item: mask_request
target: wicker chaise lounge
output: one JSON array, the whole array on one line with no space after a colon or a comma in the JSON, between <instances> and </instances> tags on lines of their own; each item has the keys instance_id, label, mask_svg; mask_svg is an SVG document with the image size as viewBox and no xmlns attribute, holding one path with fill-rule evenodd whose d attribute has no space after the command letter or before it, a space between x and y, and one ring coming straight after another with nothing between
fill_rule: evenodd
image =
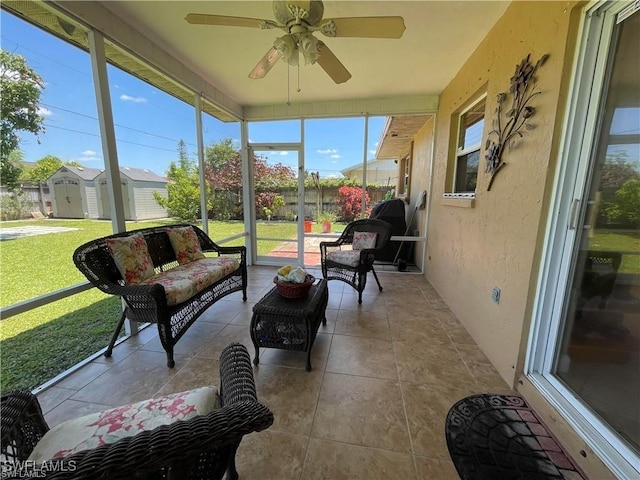
<instances>
[{"instance_id":1,"label":"wicker chaise lounge","mask_svg":"<svg viewBox=\"0 0 640 480\"><path fill-rule=\"evenodd\" d=\"M170 369L175 365L173 356L175 344L202 313L219 299L236 291L241 291L246 302L247 275L245 246L223 247L216 244L199 228L187 223L135 230L111 235L91 241L77 248L73 255L75 265L95 287L108 294L117 295L124 300L125 308L104 356L109 357L126 318L136 322L157 324L160 341L167 354L167 364ZM117 265L114 246L118 241L130 255L140 254L139 250L143 249L148 252L145 276L140 276L140 259L124 259ZM186 247L184 251L176 250L169 234L175 232L187 233L193 244ZM215 253L216 257L204 256L207 252ZM128 267L132 270L123 274L122 269ZM126 244L134 238L138 243Z\"/></svg>"},{"instance_id":2,"label":"wicker chaise lounge","mask_svg":"<svg viewBox=\"0 0 640 480\"><path fill-rule=\"evenodd\" d=\"M235 454L244 435L266 429L273 423L273 415L268 408L258 402L249 355L245 347L239 344L231 344L224 349L220 358L220 407L184 420L173 421L111 442L108 435L102 445L58 457L51 461L46 458L34 458L44 442L54 443L56 448L62 448L71 435L64 432L65 424L50 430L43 416L38 400L28 391L14 392L1 396L1 440L2 478L43 478L54 479L95 480L180 478L189 479L221 479L227 473L227 479L238 479L235 463ZM120 416L110 413L114 411L120 412L126 406L76 419L80 421L98 415L111 420L109 435L113 435L111 428L119 428L120 431L138 428L131 421L128 427ZM162 397L158 397L146 403L156 405Z\"/></svg>"}]
</instances>

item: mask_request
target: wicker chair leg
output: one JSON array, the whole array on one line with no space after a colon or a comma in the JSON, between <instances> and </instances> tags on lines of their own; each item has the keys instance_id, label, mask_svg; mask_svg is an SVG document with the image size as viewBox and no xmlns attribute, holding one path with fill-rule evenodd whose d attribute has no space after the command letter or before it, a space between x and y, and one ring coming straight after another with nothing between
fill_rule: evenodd
<instances>
[{"instance_id":1,"label":"wicker chair leg","mask_svg":"<svg viewBox=\"0 0 640 480\"><path fill-rule=\"evenodd\" d=\"M236 468L235 459L236 455L240 442L238 442L231 448L226 474L226 480L238 480L239 476Z\"/></svg>"},{"instance_id":2,"label":"wicker chair leg","mask_svg":"<svg viewBox=\"0 0 640 480\"><path fill-rule=\"evenodd\" d=\"M383 289L378 278L377 273L376 273L374 268L372 264L371 269L371 270L378 285L379 289L379 291L382 291Z\"/></svg>"},{"instance_id":3,"label":"wicker chair leg","mask_svg":"<svg viewBox=\"0 0 640 480\"><path fill-rule=\"evenodd\" d=\"M167 367L172 369L175 365L173 348L172 346L166 349L167 361Z\"/></svg>"},{"instance_id":4,"label":"wicker chair leg","mask_svg":"<svg viewBox=\"0 0 640 480\"><path fill-rule=\"evenodd\" d=\"M104 353L104 357L107 358L111 357L114 345L118 338L126 317L124 310L123 312L117 326L115 331L111 339L106 351Z\"/></svg>"}]
</instances>

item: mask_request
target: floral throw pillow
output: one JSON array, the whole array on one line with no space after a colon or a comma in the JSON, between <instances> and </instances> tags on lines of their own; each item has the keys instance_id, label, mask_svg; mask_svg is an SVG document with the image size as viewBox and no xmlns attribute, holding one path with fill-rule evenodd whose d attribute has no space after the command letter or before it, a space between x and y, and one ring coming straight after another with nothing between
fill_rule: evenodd
<instances>
[{"instance_id":1,"label":"floral throw pillow","mask_svg":"<svg viewBox=\"0 0 640 480\"><path fill-rule=\"evenodd\" d=\"M352 248L354 250L359 250L375 248L377 236L377 233L373 232L354 232Z\"/></svg>"},{"instance_id":2,"label":"floral throw pillow","mask_svg":"<svg viewBox=\"0 0 640 480\"><path fill-rule=\"evenodd\" d=\"M137 284L151 277L155 274L152 261L148 251L147 243L142 235L138 234L134 234L127 237L123 237L107 239L106 243L110 251L115 263L123 278L127 284Z\"/></svg>"},{"instance_id":3,"label":"floral throw pillow","mask_svg":"<svg viewBox=\"0 0 640 480\"><path fill-rule=\"evenodd\" d=\"M177 228L167 228L166 231L168 235L178 262L181 265L200 259L205 258L202 252L199 240L193 228L189 227L181 227Z\"/></svg>"}]
</instances>

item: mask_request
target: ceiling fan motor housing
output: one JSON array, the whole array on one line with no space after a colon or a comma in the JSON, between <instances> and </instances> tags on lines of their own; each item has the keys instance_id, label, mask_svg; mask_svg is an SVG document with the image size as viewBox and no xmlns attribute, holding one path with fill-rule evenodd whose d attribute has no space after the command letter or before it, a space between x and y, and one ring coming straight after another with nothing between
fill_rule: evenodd
<instances>
[{"instance_id":1,"label":"ceiling fan motor housing","mask_svg":"<svg viewBox=\"0 0 640 480\"><path fill-rule=\"evenodd\" d=\"M306 17L297 17L303 19L305 23L311 26L318 26L323 17L324 11L323 1L317 0L305 1L283 0L273 0L273 8L274 16L281 25L287 25L292 21L296 20L296 12L306 12Z\"/></svg>"}]
</instances>

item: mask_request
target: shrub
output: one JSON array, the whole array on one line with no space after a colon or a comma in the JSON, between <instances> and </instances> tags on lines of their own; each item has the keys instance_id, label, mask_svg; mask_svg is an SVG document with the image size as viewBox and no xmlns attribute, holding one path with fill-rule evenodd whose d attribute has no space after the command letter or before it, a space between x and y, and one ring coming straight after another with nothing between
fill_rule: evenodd
<instances>
[{"instance_id":1,"label":"shrub","mask_svg":"<svg viewBox=\"0 0 640 480\"><path fill-rule=\"evenodd\" d=\"M0 219L4 221L7 220L17 220L30 217L30 213L34 210L35 202L29 200L23 192L13 193L6 195L2 195L0 202Z\"/></svg>"},{"instance_id":2,"label":"shrub","mask_svg":"<svg viewBox=\"0 0 640 480\"><path fill-rule=\"evenodd\" d=\"M362 207L362 188L358 187L343 186L338 189L339 199L335 202L339 204L339 210L342 220L349 222L353 221L361 215ZM367 205L370 201L369 194L365 190L365 201Z\"/></svg>"}]
</instances>

